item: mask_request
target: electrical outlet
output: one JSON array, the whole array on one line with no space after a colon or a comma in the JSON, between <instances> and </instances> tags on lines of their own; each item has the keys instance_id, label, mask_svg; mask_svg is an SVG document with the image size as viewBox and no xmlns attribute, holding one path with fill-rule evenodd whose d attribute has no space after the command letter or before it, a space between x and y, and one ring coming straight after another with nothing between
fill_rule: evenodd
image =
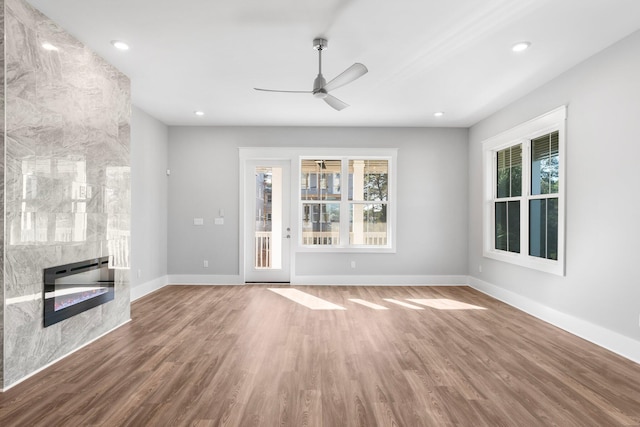
<instances>
[{"instance_id":1,"label":"electrical outlet","mask_svg":"<svg viewBox=\"0 0 640 427\"><path fill-rule=\"evenodd\" d=\"M478 272L481 273L482 273L482 264L479 264L478 267Z\"/></svg>"},{"instance_id":2,"label":"electrical outlet","mask_svg":"<svg viewBox=\"0 0 640 427\"><path fill-rule=\"evenodd\" d=\"M356 261L351 261L351 263L350 264L352 269L355 269L356 267Z\"/></svg>"},{"instance_id":3,"label":"electrical outlet","mask_svg":"<svg viewBox=\"0 0 640 427\"><path fill-rule=\"evenodd\" d=\"M138 269L137 272L137 277L140 278L141 278L142 274L142 270L140 269Z\"/></svg>"},{"instance_id":4,"label":"electrical outlet","mask_svg":"<svg viewBox=\"0 0 640 427\"><path fill-rule=\"evenodd\" d=\"M209 266L208 260L204 260L203 262L203 266L204 268L208 268Z\"/></svg>"}]
</instances>

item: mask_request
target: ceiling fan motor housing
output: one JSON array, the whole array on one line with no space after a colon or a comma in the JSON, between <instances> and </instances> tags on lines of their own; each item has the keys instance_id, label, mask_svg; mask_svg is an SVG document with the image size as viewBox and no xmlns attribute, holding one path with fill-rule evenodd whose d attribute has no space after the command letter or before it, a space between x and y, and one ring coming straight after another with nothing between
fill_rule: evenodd
<instances>
[{"instance_id":1,"label":"ceiling fan motor housing","mask_svg":"<svg viewBox=\"0 0 640 427\"><path fill-rule=\"evenodd\" d=\"M324 88L325 84L326 86L326 81L322 74L318 74L314 81L313 88L313 95L318 98L323 98L327 96L327 92Z\"/></svg>"},{"instance_id":2,"label":"ceiling fan motor housing","mask_svg":"<svg viewBox=\"0 0 640 427\"><path fill-rule=\"evenodd\" d=\"M328 48L328 43L326 39L322 38L317 38L313 40L313 45L314 49L319 50L324 50Z\"/></svg>"}]
</instances>

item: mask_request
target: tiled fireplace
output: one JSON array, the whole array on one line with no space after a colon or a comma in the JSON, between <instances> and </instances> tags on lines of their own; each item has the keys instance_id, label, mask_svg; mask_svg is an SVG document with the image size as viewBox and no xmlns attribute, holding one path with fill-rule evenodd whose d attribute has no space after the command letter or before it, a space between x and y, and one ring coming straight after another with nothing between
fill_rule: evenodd
<instances>
[{"instance_id":1,"label":"tiled fireplace","mask_svg":"<svg viewBox=\"0 0 640 427\"><path fill-rule=\"evenodd\" d=\"M22 0L0 0L0 23L5 42L0 45L0 90L5 90L0 105L0 152L6 153L0 164L0 185L5 202L0 205L0 279L3 283L0 287L0 384L4 389L129 320L130 314L128 262L130 211L129 129L130 117L130 86L129 79ZM113 279L111 300L44 327L43 318L46 302L43 293L45 268L63 266L110 256ZM48 42L49 49L42 48Z\"/></svg>"}]
</instances>

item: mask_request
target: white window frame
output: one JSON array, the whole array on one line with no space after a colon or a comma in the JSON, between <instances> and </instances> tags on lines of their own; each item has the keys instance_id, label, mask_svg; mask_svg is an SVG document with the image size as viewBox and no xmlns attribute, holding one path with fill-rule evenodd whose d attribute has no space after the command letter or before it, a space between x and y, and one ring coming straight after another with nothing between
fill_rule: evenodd
<instances>
[{"instance_id":1,"label":"white window frame","mask_svg":"<svg viewBox=\"0 0 640 427\"><path fill-rule=\"evenodd\" d=\"M483 256L489 258L562 276L565 274L565 219L566 149L566 120L567 110L566 106L562 106L549 112L486 140L482 141L483 164ZM556 131L559 133L559 177L558 200L558 260L552 260L529 255L529 201L540 198L540 196L531 196L531 140ZM520 253L516 253L495 249L495 207L497 182L496 163L496 153L501 150L522 143L522 195L518 197L512 197L504 200L520 200Z\"/></svg>"},{"instance_id":2,"label":"white window frame","mask_svg":"<svg viewBox=\"0 0 640 427\"><path fill-rule=\"evenodd\" d=\"M363 253L396 253L396 186L397 176L396 171L397 149L337 149L318 149L310 150L299 156L294 172L298 178L294 180L297 184L298 222L297 252L340 252ZM307 202L301 198L300 192L301 184L301 164L302 160L341 160L341 182L347 184L342 188L340 200L333 201L329 200L327 203L340 203L340 243L336 245L304 245L302 239L303 213L303 204ZM387 244L383 246L359 245L351 245L349 241L350 207L359 201L348 200L348 193L347 189L349 160L387 160L388 164L387 211ZM367 204L377 204L374 200Z\"/></svg>"}]
</instances>

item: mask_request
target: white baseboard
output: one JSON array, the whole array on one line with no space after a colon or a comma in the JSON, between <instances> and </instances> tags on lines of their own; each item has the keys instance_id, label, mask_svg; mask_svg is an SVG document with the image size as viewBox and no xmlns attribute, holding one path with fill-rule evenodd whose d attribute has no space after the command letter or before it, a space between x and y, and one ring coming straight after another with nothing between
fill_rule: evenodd
<instances>
[{"instance_id":1,"label":"white baseboard","mask_svg":"<svg viewBox=\"0 0 640 427\"><path fill-rule=\"evenodd\" d=\"M292 285L342 285L395 286L403 286L407 285L418 286L467 286L467 276L455 275L328 275L314 275L312 276L296 276L290 280ZM158 290L168 285L239 285L243 284L239 275L169 275L160 277L131 288L131 302Z\"/></svg>"},{"instance_id":2,"label":"white baseboard","mask_svg":"<svg viewBox=\"0 0 640 427\"><path fill-rule=\"evenodd\" d=\"M130 288L130 298L132 302L142 297L158 290L166 286L169 282L169 276L165 275L144 283L138 285Z\"/></svg>"},{"instance_id":3,"label":"white baseboard","mask_svg":"<svg viewBox=\"0 0 640 427\"><path fill-rule=\"evenodd\" d=\"M427 275L319 275L299 276L301 275L292 277L291 284L296 285L363 285L394 286L412 285L417 286L421 285L428 286L433 286L437 285L446 286L466 286L467 282L467 276L461 275L435 275L431 276ZM239 285L243 284L240 275L169 275L167 283L173 285L191 285L195 284L208 285Z\"/></svg>"},{"instance_id":4,"label":"white baseboard","mask_svg":"<svg viewBox=\"0 0 640 427\"><path fill-rule=\"evenodd\" d=\"M299 275L292 278L291 283L295 285L349 285L388 286L403 286L407 285L416 286L465 286L467 283L467 276L449 275L321 275L305 276Z\"/></svg>"},{"instance_id":5,"label":"white baseboard","mask_svg":"<svg viewBox=\"0 0 640 427\"><path fill-rule=\"evenodd\" d=\"M243 284L239 275L168 275L168 283L172 285L193 285L197 284L204 285L234 285Z\"/></svg>"},{"instance_id":6,"label":"white baseboard","mask_svg":"<svg viewBox=\"0 0 640 427\"><path fill-rule=\"evenodd\" d=\"M566 331L635 362L640 364L640 342L603 327L546 306L528 298L492 284L470 276L468 283L470 287L508 304L516 308Z\"/></svg>"},{"instance_id":7,"label":"white baseboard","mask_svg":"<svg viewBox=\"0 0 640 427\"><path fill-rule=\"evenodd\" d=\"M42 371L46 369L65 358L85 347L112 332L131 321L131 318L122 323L85 343L71 351L60 357L52 361L36 370L21 378L7 386L0 388L0 392L5 392L30 378Z\"/></svg>"}]
</instances>

